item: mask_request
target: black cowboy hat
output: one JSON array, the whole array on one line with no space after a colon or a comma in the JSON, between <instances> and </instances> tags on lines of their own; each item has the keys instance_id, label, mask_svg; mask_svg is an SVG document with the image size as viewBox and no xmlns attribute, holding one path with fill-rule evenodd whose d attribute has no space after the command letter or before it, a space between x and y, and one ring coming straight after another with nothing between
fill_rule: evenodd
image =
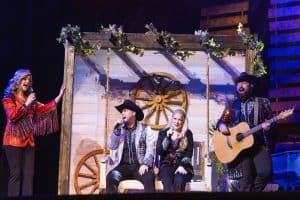
<instances>
[{"instance_id":1,"label":"black cowboy hat","mask_svg":"<svg viewBox=\"0 0 300 200\"><path fill-rule=\"evenodd\" d=\"M114 107L121 113L124 108L125 110L125 108L133 111L136 112L136 119L139 121L143 120L144 116L144 114L142 110L141 111L140 107L130 100L126 99L123 103L117 106Z\"/></svg>"},{"instance_id":2,"label":"black cowboy hat","mask_svg":"<svg viewBox=\"0 0 300 200\"><path fill-rule=\"evenodd\" d=\"M256 77L253 75L251 75L246 72L241 72L239 76L234 80L234 81L236 85L237 83L245 81L251 84L255 84L256 80Z\"/></svg>"}]
</instances>

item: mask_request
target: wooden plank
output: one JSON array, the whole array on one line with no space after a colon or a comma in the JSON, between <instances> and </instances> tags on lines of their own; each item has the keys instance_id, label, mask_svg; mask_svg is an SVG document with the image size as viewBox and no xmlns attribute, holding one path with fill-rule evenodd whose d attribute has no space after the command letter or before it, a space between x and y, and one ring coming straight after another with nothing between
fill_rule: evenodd
<instances>
[{"instance_id":1,"label":"wooden plank","mask_svg":"<svg viewBox=\"0 0 300 200\"><path fill-rule=\"evenodd\" d=\"M163 47L157 42L155 37L141 33L127 33L129 39L132 43L138 47L146 49L163 49ZM92 44L100 43L102 48L112 48L112 49L116 48L109 40L109 34L105 33L85 32L83 34L83 39L88 42ZM198 41L196 36L192 34L171 34L172 37L181 44L182 49L195 50L200 50L202 49ZM229 47L233 49L245 49L245 46L239 36L235 35L215 35L216 40L221 41L224 45L224 47Z\"/></svg>"},{"instance_id":2,"label":"wooden plank","mask_svg":"<svg viewBox=\"0 0 300 200\"><path fill-rule=\"evenodd\" d=\"M200 23L201 27L206 28L224 27L229 26L237 26L239 23L246 24L248 23L248 15L244 15L242 16L238 16L226 17L211 19L205 20L201 20Z\"/></svg>"},{"instance_id":3,"label":"wooden plank","mask_svg":"<svg viewBox=\"0 0 300 200\"><path fill-rule=\"evenodd\" d=\"M207 16L218 15L232 13L240 12L242 13L246 11L248 11L249 5L248 1L244 1L244 2L235 3L218 6L213 6L201 9L201 16Z\"/></svg>"},{"instance_id":4,"label":"wooden plank","mask_svg":"<svg viewBox=\"0 0 300 200\"><path fill-rule=\"evenodd\" d=\"M270 5L283 4L297 2L299 2L299 0L270 0Z\"/></svg>"},{"instance_id":5,"label":"wooden plank","mask_svg":"<svg viewBox=\"0 0 300 200\"><path fill-rule=\"evenodd\" d=\"M294 73L292 74L277 74L271 75L270 79L270 83L274 85L277 84L284 84L299 83L300 85L300 73ZM298 93L299 94L300 96L300 93Z\"/></svg>"},{"instance_id":6,"label":"wooden plank","mask_svg":"<svg viewBox=\"0 0 300 200\"><path fill-rule=\"evenodd\" d=\"M269 9L268 14L268 18L284 17L300 15L300 6L288 6L290 7L285 7L275 8Z\"/></svg>"},{"instance_id":7,"label":"wooden plank","mask_svg":"<svg viewBox=\"0 0 300 200\"><path fill-rule=\"evenodd\" d=\"M71 142L72 122L72 113L73 91L74 57L74 46L65 45L65 49L64 72L64 84L66 88L62 103L61 126L60 148L59 159L59 166L58 189L58 195L67 195L69 192L69 182L70 176L69 172L70 162L70 157L69 157L71 150L71 145L70 147Z\"/></svg>"},{"instance_id":8,"label":"wooden plank","mask_svg":"<svg viewBox=\"0 0 300 200\"><path fill-rule=\"evenodd\" d=\"M269 48L268 51L268 58L272 58L276 57L274 58L289 56L296 56L300 55L300 46L290 46L288 47Z\"/></svg>"},{"instance_id":9,"label":"wooden plank","mask_svg":"<svg viewBox=\"0 0 300 200\"><path fill-rule=\"evenodd\" d=\"M300 42L300 36L299 32L294 33L280 34L271 34L270 39L270 44L282 44L280 43L284 44L294 42Z\"/></svg>"},{"instance_id":10,"label":"wooden plank","mask_svg":"<svg viewBox=\"0 0 300 200\"><path fill-rule=\"evenodd\" d=\"M292 88L283 88L273 89L269 89L268 94L269 98L279 98L296 97L300 97L300 87L296 87Z\"/></svg>"},{"instance_id":11,"label":"wooden plank","mask_svg":"<svg viewBox=\"0 0 300 200\"><path fill-rule=\"evenodd\" d=\"M299 29L300 27L300 19L296 19L292 20L285 20L279 21L269 22L269 31L277 31L284 30Z\"/></svg>"},{"instance_id":12,"label":"wooden plank","mask_svg":"<svg viewBox=\"0 0 300 200\"><path fill-rule=\"evenodd\" d=\"M270 69L271 71L290 70L300 70L300 60L288 60L284 61L275 61L270 63Z\"/></svg>"},{"instance_id":13,"label":"wooden plank","mask_svg":"<svg viewBox=\"0 0 300 200\"><path fill-rule=\"evenodd\" d=\"M246 64L245 62L246 66L246 72L251 73L249 74L253 74L254 70L252 66L252 63L254 59L254 51L250 49L247 49L246 52Z\"/></svg>"},{"instance_id":14,"label":"wooden plank","mask_svg":"<svg viewBox=\"0 0 300 200\"><path fill-rule=\"evenodd\" d=\"M212 34L221 35L237 35L237 30L238 29L234 28L235 29L232 28L228 29L216 30L216 31L212 29L210 29L210 33ZM247 33L250 33L250 29L247 27L245 29L244 27L244 31Z\"/></svg>"},{"instance_id":15,"label":"wooden plank","mask_svg":"<svg viewBox=\"0 0 300 200\"><path fill-rule=\"evenodd\" d=\"M286 109L289 109L295 107L295 111L300 111L300 100L297 100L293 101L283 101L275 102L271 102L271 105L272 111L276 112L280 112Z\"/></svg>"}]
</instances>

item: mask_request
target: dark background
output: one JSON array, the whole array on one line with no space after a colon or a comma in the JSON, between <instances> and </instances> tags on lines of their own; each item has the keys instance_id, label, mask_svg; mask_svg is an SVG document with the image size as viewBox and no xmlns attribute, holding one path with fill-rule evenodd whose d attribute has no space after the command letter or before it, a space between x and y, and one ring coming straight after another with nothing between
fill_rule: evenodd
<instances>
[{"instance_id":1,"label":"dark background","mask_svg":"<svg viewBox=\"0 0 300 200\"><path fill-rule=\"evenodd\" d=\"M4 89L9 79L18 68L28 68L32 71L33 77L33 87L37 95L39 101L46 102L55 97L58 93L63 79L64 57L64 49L62 45L57 43L56 39L59 35L61 28L68 24L80 26L82 32L98 32L101 25L106 27L110 24L122 25L125 32L146 33L144 25L151 22L159 29L165 30L174 33L180 33L193 34L195 30L201 29L200 25L201 11L202 6L235 2L239 2L236 0L210 0L205 3L200 0L114 0L107 1L101 0L42 0L38 1L30 0L10 0L1 2L0 11L0 53L1 57L0 62L0 92L2 97ZM34 192L37 194L57 194L57 185L60 135L56 133L51 135L36 138L36 153L35 182ZM266 15L266 1L254 0L250 0L249 24L252 29L256 33L267 42L266 23L267 18L260 18L258 25L257 18L261 15ZM0 195L5 194L6 188L7 168L4 157L1 154L0 161ZM0 139L2 145L2 139L5 123L5 114L1 105L0 110ZM256 15L251 13L251 9L256 11Z\"/></svg>"}]
</instances>

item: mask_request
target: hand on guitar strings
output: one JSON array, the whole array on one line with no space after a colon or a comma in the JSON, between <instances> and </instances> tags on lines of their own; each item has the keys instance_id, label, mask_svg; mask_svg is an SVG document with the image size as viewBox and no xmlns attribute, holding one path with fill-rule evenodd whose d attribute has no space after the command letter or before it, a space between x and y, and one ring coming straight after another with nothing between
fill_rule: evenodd
<instances>
[{"instance_id":1,"label":"hand on guitar strings","mask_svg":"<svg viewBox=\"0 0 300 200\"><path fill-rule=\"evenodd\" d=\"M230 135L230 133L228 127L223 123L222 122L219 126L220 133L221 131L223 135Z\"/></svg>"}]
</instances>

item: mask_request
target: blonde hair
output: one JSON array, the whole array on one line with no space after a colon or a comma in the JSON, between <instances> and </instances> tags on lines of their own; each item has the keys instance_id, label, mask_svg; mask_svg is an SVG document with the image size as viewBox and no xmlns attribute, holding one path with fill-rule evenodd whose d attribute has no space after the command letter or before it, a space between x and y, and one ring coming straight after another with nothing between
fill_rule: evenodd
<instances>
[{"instance_id":1,"label":"blonde hair","mask_svg":"<svg viewBox=\"0 0 300 200\"><path fill-rule=\"evenodd\" d=\"M8 84L4 92L4 97L9 97L14 96L19 87L21 80L25 78L26 76L31 75L31 73L29 69L20 69L16 71L13 76L8 82ZM30 93L32 90L32 88L30 88L28 92Z\"/></svg>"},{"instance_id":2,"label":"blonde hair","mask_svg":"<svg viewBox=\"0 0 300 200\"><path fill-rule=\"evenodd\" d=\"M178 113L183 117L183 125L181 131L180 137L181 139L179 145L179 149L183 151L187 148L188 142L186 135L186 133L188 129L188 122L186 113L183 109L179 108L175 110L174 110L172 114L172 118L169 122L169 123L168 127L172 127L172 123L174 115Z\"/></svg>"}]
</instances>

